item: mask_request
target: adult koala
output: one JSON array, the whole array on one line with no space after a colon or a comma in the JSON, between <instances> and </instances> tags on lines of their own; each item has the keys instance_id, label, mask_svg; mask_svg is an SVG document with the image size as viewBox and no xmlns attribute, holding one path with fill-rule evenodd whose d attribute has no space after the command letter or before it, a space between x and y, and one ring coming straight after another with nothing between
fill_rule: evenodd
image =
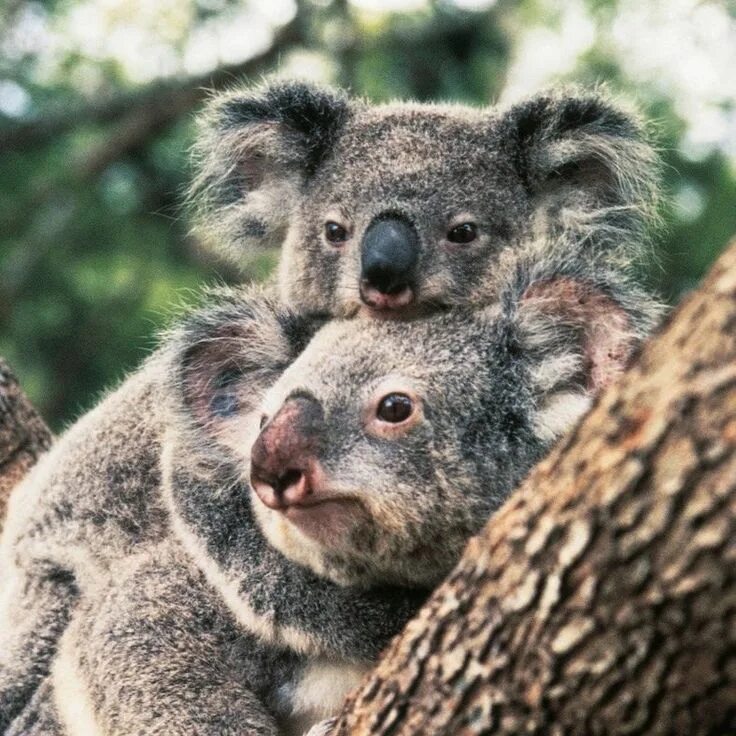
<instances>
[{"instance_id":1,"label":"adult koala","mask_svg":"<svg viewBox=\"0 0 736 736\"><path fill-rule=\"evenodd\" d=\"M299 734L329 714L458 557L465 543L548 447L586 409L595 393L621 369L638 337L628 312L601 291L561 274L532 272L528 266L507 273L500 301L484 309L458 309L409 321L331 320L305 345L317 325L258 292L220 292L214 305L191 315L138 374L70 430L14 492L1 549L0 723L9 736L124 734Z\"/></svg>"},{"instance_id":2,"label":"adult koala","mask_svg":"<svg viewBox=\"0 0 736 736\"><path fill-rule=\"evenodd\" d=\"M485 305L497 298L499 265L527 250L543 262L549 243L564 244L567 273L614 290L631 290L623 274L646 251L644 233L653 216L657 190L655 158L639 120L598 92L561 90L536 96L507 109L408 103L374 105L301 82L275 82L262 87L238 89L214 98L203 118L196 150L200 169L191 191L203 231L236 260L246 251L284 244L278 279L282 301L298 311L320 311L345 318L362 311L374 316L401 316L454 305Z\"/></svg>"}]
</instances>

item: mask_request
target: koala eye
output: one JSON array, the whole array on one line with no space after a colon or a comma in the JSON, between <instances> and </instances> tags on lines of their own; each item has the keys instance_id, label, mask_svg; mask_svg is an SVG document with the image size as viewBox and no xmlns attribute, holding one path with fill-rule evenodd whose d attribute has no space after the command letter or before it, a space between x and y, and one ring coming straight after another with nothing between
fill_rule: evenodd
<instances>
[{"instance_id":1,"label":"koala eye","mask_svg":"<svg viewBox=\"0 0 736 736\"><path fill-rule=\"evenodd\" d=\"M338 223L333 221L329 221L325 223L325 237L328 242L335 244L339 244L345 242L348 238L348 234L347 229Z\"/></svg>"},{"instance_id":2,"label":"koala eye","mask_svg":"<svg viewBox=\"0 0 736 736\"><path fill-rule=\"evenodd\" d=\"M378 418L385 422L396 424L404 421L410 417L413 411L413 403L410 397L404 394L397 393L387 394L379 403L376 412Z\"/></svg>"},{"instance_id":3,"label":"koala eye","mask_svg":"<svg viewBox=\"0 0 736 736\"><path fill-rule=\"evenodd\" d=\"M456 226L449 230L446 238L451 242L461 244L466 244L475 240L477 236L477 226L471 222L467 222Z\"/></svg>"},{"instance_id":4,"label":"koala eye","mask_svg":"<svg viewBox=\"0 0 736 736\"><path fill-rule=\"evenodd\" d=\"M268 416L265 414L263 414L260 419L259 428L259 429L263 429L268 420Z\"/></svg>"},{"instance_id":5,"label":"koala eye","mask_svg":"<svg viewBox=\"0 0 736 736\"><path fill-rule=\"evenodd\" d=\"M231 392L220 391L214 395L210 403L210 407L212 411L217 417L224 418L228 418L234 416L239 410L240 406L237 396Z\"/></svg>"}]
</instances>

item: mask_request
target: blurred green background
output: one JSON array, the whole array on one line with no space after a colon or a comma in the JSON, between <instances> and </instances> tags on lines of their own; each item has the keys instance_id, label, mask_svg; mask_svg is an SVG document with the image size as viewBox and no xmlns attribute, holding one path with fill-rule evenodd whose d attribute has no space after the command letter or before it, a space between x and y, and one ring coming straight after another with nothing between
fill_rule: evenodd
<instances>
[{"instance_id":1,"label":"blurred green background","mask_svg":"<svg viewBox=\"0 0 736 736\"><path fill-rule=\"evenodd\" d=\"M376 101L399 97L484 103L513 100L561 79L606 84L635 101L656 124L669 198L660 235L660 257L648 277L673 302L694 285L736 229L736 8L733 3L692 0L574 0L565 3L542 0L177 0L0 0L0 353L10 361L35 404L56 430L97 400L101 391L141 361L173 307L204 282L241 279L191 234L181 204L188 176L194 116L209 88L223 88L242 78L255 80L270 72L337 83ZM263 278L275 262L275 256L254 261L245 278Z\"/></svg>"}]
</instances>

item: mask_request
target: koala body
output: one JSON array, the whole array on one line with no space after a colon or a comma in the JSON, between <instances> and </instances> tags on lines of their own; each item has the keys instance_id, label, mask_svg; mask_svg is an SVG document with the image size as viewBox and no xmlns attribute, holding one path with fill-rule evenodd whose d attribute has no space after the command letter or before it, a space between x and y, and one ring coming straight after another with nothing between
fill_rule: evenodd
<instances>
[{"instance_id":1,"label":"koala body","mask_svg":"<svg viewBox=\"0 0 736 736\"><path fill-rule=\"evenodd\" d=\"M456 560L464 544L552 442L586 408L604 376L619 368L637 337L625 312L602 293L561 276L530 284L514 281L499 304L484 310L458 310L405 322L369 320L337 321L325 324L290 368L317 325L260 294L220 293L217 306L195 313L127 383L68 432L13 495L0 558L3 591L0 660L0 711L7 734L23 733L33 707L39 724L55 719L57 734L202 733L297 734L327 716Z\"/></svg>"},{"instance_id":2,"label":"koala body","mask_svg":"<svg viewBox=\"0 0 736 736\"><path fill-rule=\"evenodd\" d=\"M213 596L202 573L180 549L183 543L172 529L175 520L163 489L161 458L173 420L171 413L172 377L180 344L174 336L144 367L66 433L14 493L0 547L0 732L14 733L28 717L22 712L39 687L55 696L54 704L42 708L61 717L58 733L277 733L272 710L290 719L290 691L297 682L336 679L329 663L339 661L349 686L425 594L412 591L398 593L389 585L363 592L346 590L287 561L269 545L245 517L238 520L248 532L239 541L251 556L252 591L235 614L217 595ZM243 353L234 356L243 368L246 355L256 361L246 382L248 399L254 403L301 349L314 327L264 296L219 295L218 306L193 316L185 335L221 346L229 344L225 335L237 329ZM180 648L187 646L201 658L192 664L192 689L210 681L222 683L221 708L230 708L230 717L213 715L202 700L214 697L211 689L193 696L176 664ZM162 601L172 599L174 589L187 592L174 623ZM229 491L228 475L213 473L206 491L215 495ZM230 674L235 683L219 676L230 671L224 662L235 648L249 653ZM122 688L120 675L137 667L140 681L112 694L106 687ZM321 641L310 650L325 653L306 662L303 641ZM271 711L251 706L258 696L268 692ZM294 722L314 704L296 700ZM145 692L135 689L155 680L160 688ZM240 626L243 610L249 614L249 629ZM126 597L140 602L140 606L121 607ZM217 453L208 460L222 469ZM183 678L174 686L166 674ZM70 703L89 707L69 710ZM188 696L191 713L183 711ZM209 624L214 634L205 636Z\"/></svg>"}]
</instances>

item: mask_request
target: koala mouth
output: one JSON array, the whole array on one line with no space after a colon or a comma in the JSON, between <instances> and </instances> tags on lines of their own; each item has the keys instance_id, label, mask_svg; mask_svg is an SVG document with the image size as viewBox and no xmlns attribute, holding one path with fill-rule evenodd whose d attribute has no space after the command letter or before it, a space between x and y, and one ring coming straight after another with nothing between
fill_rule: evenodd
<instances>
[{"instance_id":1,"label":"koala mouth","mask_svg":"<svg viewBox=\"0 0 736 736\"><path fill-rule=\"evenodd\" d=\"M409 321L426 318L441 312L448 311L449 307L436 302L418 303L416 301L408 306L400 309L379 309L373 308L364 304L359 308L355 314L358 318L366 318L374 320L395 321Z\"/></svg>"},{"instance_id":2,"label":"koala mouth","mask_svg":"<svg viewBox=\"0 0 736 736\"><path fill-rule=\"evenodd\" d=\"M285 518L307 536L326 547L334 547L336 542L345 537L364 516L365 512L361 504L353 499L345 498L337 498L320 501L309 505L296 505L287 507L282 512Z\"/></svg>"},{"instance_id":3,"label":"koala mouth","mask_svg":"<svg viewBox=\"0 0 736 736\"><path fill-rule=\"evenodd\" d=\"M323 480L323 474L316 463L306 463L310 466L304 470L290 470L277 477L267 476L260 467L252 468L250 482L255 503L270 510L272 514L287 520L303 533L328 547L334 545L335 541L366 513L358 499L329 490Z\"/></svg>"},{"instance_id":4,"label":"koala mouth","mask_svg":"<svg viewBox=\"0 0 736 736\"><path fill-rule=\"evenodd\" d=\"M341 542L347 538L354 527L367 517L367 512L359 500L350 497L325 495L315 498L311 497L292 503L276 503L259 488L253 487L254 500L264 512L285 521L306 536L326 548L333 548L341 546Z\"/></svg>"},{"instance_id":5,"label":"koala mouth","mask_svg":"<svg viewBox=\"0 0 736 736\"><path fill-rule=\"evenodd\" d=\"M360 288L360 294L362 302L372 310L379 312L400 310L407 307L415 301L415 290L409 285L403 286L400 290L390 293L385 293L363 281Z\"/></svg>"}]
</instances>

